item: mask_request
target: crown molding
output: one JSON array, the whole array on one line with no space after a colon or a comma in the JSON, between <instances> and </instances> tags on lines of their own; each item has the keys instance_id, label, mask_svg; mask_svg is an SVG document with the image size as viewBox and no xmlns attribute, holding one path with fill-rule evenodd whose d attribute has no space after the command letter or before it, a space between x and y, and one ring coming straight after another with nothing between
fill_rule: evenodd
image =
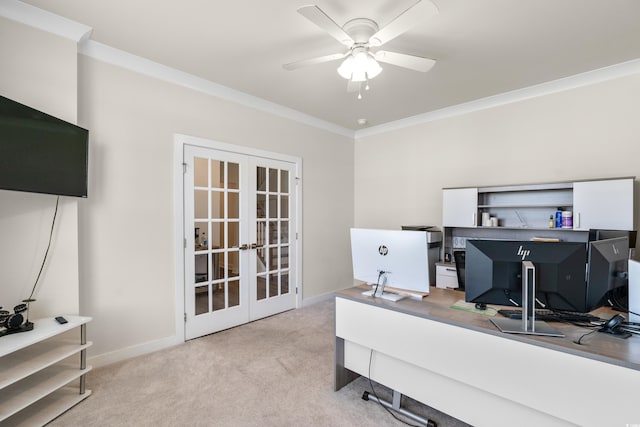
<instances>
[{"instance_id":1,"label":"crown molding","mask_svg":"<svg viewBox=\"0 0 640 427\"><path fill-rule=\"evenodd\" d=\"M356 132L335 124L298 111L228 87L161 64L92 40L88 40L80 45L79 53L92 58L155 78L239 104L327 131L353 139Z\"/></svg>"},{"instance_id":2,"label":"crown molding","mask_svg":"<svg viewBox=\"0 0 640 427\"><path fill-rule=\"evenodd\" d=\"M342 136L353 139L355 131L278 104L266 100L160 64L94 41L90 39L93 28L17 0L0 0L0 16L74 41L79 44L79 53L99 60L201 92L232 102L307 125Z\"/></svg>"},{"instance_id":3,"label":"crown molding","mask_svg":"<svg viewBox=\"0 0 640 427\"><path fill-rule=\"evenodd\" d=\"M175 69L100 43L89 39L93 28L16 0L0 0L0 16L22 23L77 42L79 46L79 53L92 58L229 101L355 140L402 129L434 121L453 117L581 87L640 73L640 59L633 60L524 88L487 97L359 130L352 130L301 112Z\"/></svg>"},{"instance_id":4,"label":"crown molding","mask_svg":"<svg viewBox=\"0 0 640 427\"><path fill-rule=\"evenodd\" d=\"M22 23L79 43L89 38L93 29L90 27L22 2L15 0L2 0L0 3L0 16Z\"/></svg>"},{"instance_id":5,"label":"crown molding","mask_svg":"<svg viewBox=\"0 0 640 427\"><path fill-rule=\"evenodd\" d=\"M573 89L640 73L640 58L625 62L551 81L460 104L386 123L365 129L357 130L355 134L355 139L386 133L434 121L466 114L538 97Z\"/></svg>"}]
</instances>

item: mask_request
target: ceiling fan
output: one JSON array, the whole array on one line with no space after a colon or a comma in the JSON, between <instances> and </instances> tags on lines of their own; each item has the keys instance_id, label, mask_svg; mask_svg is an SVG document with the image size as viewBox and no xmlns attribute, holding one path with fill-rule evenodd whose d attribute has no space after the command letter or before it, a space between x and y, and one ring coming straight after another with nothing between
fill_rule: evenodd
<instances>
[{"instance_id":1,"label":"ceiling fan","mask_svg":"<svg viewBox=\"0 0 640 427\"><path fill-rule=\"evenodd\" d=\"M362 83L366 83L365 89L368 89L368 81L378 75L382 70L377 61L421 72L427 72L434 66L435 60L419 56L377 49L384 44L405 32L418 23L431 17L438 13L437 7L429 0L419 0L383 28L379 28L376 22L368 18L358 18L350 20L341 27L327 15L316 5L303 6L296 11L315 24L326 31L339 42L349 49L345 52L332 54L294 62L283 65L286 70L293 70L303 67L337 60L345 58L337 71L344 78L348 80L348 92L358 91L358 98L361 98L360 88Z\"/></svg>"}]
</instances>

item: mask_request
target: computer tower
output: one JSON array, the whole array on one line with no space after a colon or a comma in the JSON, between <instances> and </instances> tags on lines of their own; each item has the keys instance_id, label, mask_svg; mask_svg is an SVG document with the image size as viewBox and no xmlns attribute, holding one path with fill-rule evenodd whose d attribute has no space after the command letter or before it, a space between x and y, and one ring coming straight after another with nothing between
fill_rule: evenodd
<instances>
[{"instance_id":1,"label":"computer tower","mask_svg":"<svg viewBox=\"0 0 640 427\"><path fill-rule=\"evenodd\" d=\"M440 255L440 249L442 245L442 232L431 226L402 226L401 230L424 231L426 234L428 249L428 274L429 284L435 286L436 282L436 268L435 263L439 261Z\"/></svg>"}]
</instances>

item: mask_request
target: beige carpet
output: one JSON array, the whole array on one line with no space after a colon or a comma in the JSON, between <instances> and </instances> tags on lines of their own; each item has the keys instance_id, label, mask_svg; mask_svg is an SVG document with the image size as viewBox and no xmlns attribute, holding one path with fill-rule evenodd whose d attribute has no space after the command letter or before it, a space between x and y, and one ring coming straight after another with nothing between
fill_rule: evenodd
<instances>
[{"instance_id":1,"label":"beige carpet","mask_svg":"<svg viewBox=\"0 0 640 427\"><path fill-rule=\"evenodd\" d=\"M367 379L360 378L337 392L333 392L334 301L328 300L319 303L197 339L175 347L93 370L87 376L87 386L93 393L90 397L54 421L51 426L330 426L403 426L374 401L364 401L360 398L364 390L370 390ZM422 416L434 420L441 427L466 425L459 421L405 398L402 403ZM375 386L378 394L390 400L390 391L381 386Z\"/></svg>"}]
</instances>

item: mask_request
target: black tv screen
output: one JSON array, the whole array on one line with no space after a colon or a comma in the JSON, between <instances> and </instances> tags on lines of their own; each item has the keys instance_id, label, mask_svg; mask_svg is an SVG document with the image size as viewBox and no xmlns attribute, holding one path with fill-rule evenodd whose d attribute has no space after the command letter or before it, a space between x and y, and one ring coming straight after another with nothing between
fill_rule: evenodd
<instances>
[{"instance_id":1,"label":"black tv screen","mask_svg":"<svg viewBox=\"0 0 640 427\"><path fill-rule=\"evenodd\" d=\"M80 197L87 197L88 147L88 130L52 116L7 98L0 96L0 189Z\"/></svg>"}]
</instances>

